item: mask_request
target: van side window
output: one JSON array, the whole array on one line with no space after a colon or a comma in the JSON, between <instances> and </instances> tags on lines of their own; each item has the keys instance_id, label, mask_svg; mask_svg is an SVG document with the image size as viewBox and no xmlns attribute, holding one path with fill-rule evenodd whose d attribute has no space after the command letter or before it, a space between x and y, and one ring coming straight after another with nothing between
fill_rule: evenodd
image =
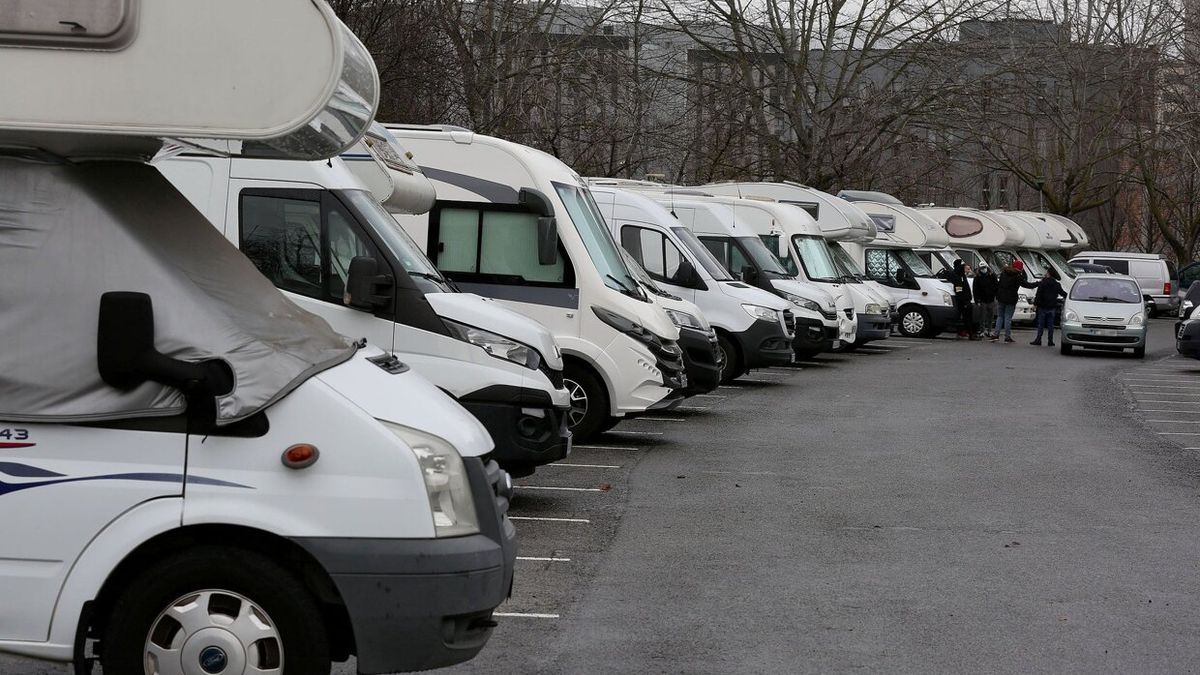
<instances>
[{"instance_id":1,"label":"van side window","mask_svg":"<svg viewBox=\"0 0 1200 675\"><path fill-rule=\"evenodd\" d=\"M631 225L624 225L621 230L621 244L653 279L667 283L672 283L679 269L682 255L675 245L660 232L647 228Z\"/></svg>"},{"instance_id":2,"label":"van side window","mask_svg":"<svg viewBox=\"0 0 1200 675\"><path fill-rule=\"evenodd\" d=\"M730 274L736 278L740 278L743 268L754 266L745 256L740 248L729 238L721 237L699 237L701 241L722 264Z\"/></svg>"},{"instance_id":3,"label":"van side window","mask_svg":"<svg viewBox=\"0 0 1200 675\"><path fill-rule=\"evenodd\" d=\"M890 265L890 261L886 251L877 249L871 249L866 251L865 260L865 270L868 276L872 279L880 282L892 284L896 283L895 274L897 270Z\"/></svg>"},{"instance_id":4,"label":"van side window","mask_svg":"<svg viewBox=\"0 0 1200 675\"><path fill-rule=\"evenodd\" d=\"M557 260L550 264L541 264L538 253L538 216L527 211L503 209L485 209L455 206L444 206L436 211L436 217L431 220L431 237L437 236L429 248L436 267L449 278L466 282L548 286L574 286L573 271L560 244Z\"/></svg>"},{"instance_id":5,"label":"van side window","mask_svg":"<svg viewBox=\"0 0 1200 675\"><path fill-rule=\"evenodd\" d=\"M357 256L371 256L383 262L368 240L356 229L350 216L338 206L330 204L323 205L319 198L309 199L259 194L243 194L240 198L240 249L277 288L305 296L339 304L343 303L350 262Z\"/></svg>"},{"instance_id":6,"label":"van side window","mask_svg":"<svg viewBox=\"0 0 1200 675\"><path fill-rule=\"evenodd\" d=\"M1192 283L1200 279L1200 264L1191 264L1183 269L1179 276L1180 288L1185 291L1191 287Z\"/></svg>"},{"instance_id":7,"label":"van side window","mask_svg":"<svg viewBox=\"0 0 1200 675\"><path fill-rule=\"evenodd\" d=\"M1110 259L1095 259L1091 261L1095 264L1105 265L1111 268L1115 273L1128 275L1130 272L1128 260Z\"/></svg>"}]
</instances>

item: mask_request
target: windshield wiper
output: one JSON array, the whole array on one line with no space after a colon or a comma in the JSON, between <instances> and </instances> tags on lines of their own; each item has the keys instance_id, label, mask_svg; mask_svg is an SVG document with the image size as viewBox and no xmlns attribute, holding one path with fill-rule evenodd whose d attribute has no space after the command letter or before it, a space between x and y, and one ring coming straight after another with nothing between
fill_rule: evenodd
<instances>
[{"instance_id":1,"label":"windshield wiper","mask_svg":"<svg viewBox=\"0 0 1200 675\"><path fill-rule=\"evenodd\" d=\"M605 276L616 283L622 293L635 298L639 298L639 296L634 289L628 286L617 277L606 273Z\"/></svg>"}]
</instances>

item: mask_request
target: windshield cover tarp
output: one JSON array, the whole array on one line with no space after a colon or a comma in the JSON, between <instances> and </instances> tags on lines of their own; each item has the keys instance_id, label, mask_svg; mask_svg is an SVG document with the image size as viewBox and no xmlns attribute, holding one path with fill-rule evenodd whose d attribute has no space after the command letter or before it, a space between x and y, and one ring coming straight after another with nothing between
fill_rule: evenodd
<instances>
[{"instance_id":1,"label":"windshield cover tarp","mask_svg":"<svg viewBox=\"0 0 1200 675\"><path fill-rule=\"evenodd\" d=\"M349 359L355 349L348 339L334 332L325 321L290 302L153 167L135 162L96 162L65 166L0 158L0 356L0 419L13 421L72 422L180 414L186 405L178 390L151 381L125 392L104 384L97 367L97 328L101 295L108 291L145 292L153 299L156 349L170 357L188 361L223 359L234 373L234 389L215 400L217 424L230 424L258 412L314 374Z\"/></svg>"}]
</instances>

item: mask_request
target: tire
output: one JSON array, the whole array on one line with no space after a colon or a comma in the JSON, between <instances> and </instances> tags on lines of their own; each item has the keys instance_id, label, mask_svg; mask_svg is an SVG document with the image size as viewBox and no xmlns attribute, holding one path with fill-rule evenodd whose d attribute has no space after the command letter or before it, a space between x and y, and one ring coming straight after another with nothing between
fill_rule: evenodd
<instances>
[{"instance_id":1,"label":"tire","mask_svg":"<svg viewBox=\"0 0 1200 675\"><path fill-rule=\"evenodd\" d=\"M918 306L908 306L902 310L897 320L897 330L902 336L910 338L927 337L931 332L931 322L927 311Z\"/></svg>"},{"instance_id":2,"label":"tire","mask_svg":"<svg viewBox=\"0 0 1200 675\"><path fill-rule=\"evenodd\" d=\"M717 332L718 349L723 357L724 366L720 375L720 384L729 384L744 373L744 361L735 343L722 333Z\"/></svg>"},{"instance_id":3,"label":"tire","mask_svg":"<svg viewBox=\"0 0 1200 675\"><path fill-rule=\"evenodd\" d=\"M1060 353L1063 355L1068 355L1072 354L1073 349L1072 345L1068 344L1064 341L1060 341Z\"/></svg>"},{"instance_id":4,"label":"tire","mask_svg":"<svg viewBox=\"0 0 1200 675\"><path fill-rule=\"evenodd\" d=\"M1145 359L1146 349L1145 345L1140 347L1134 348L1133 352L1134 358Z\"/></svg>"},{"instance_id":5,"label":"tire","mask_svg":"<svg viewBox=\"0 0 1200 675\"><path fill-rule=\"evenodd\" d=\"M577 441L587 440L606 429L603 425L610 420L609 411L609 400L605 386L589 369L570 361L565 367L564 382L570 396L571 408L568 412L568 425Z\"/></svg>"},{"instance_id":6,"label":"tire","mask_svg":"<svg viewBox=\"0 0 1200 675\"><path fill-rule=\"evenodd\" d=\"M101 663L105 673L137 674L157 672L149 667L153 657L179 659L175 672L200 675L222 670L202 669L202 659L216 659L226 672L242 672L237 663L254 664L264 669L285 668L287 675L328 675L331 667L330 650L324 620L310 592L292 573L261 554L233 548L203 546L166 558L130 582L111 608L101 642ZM189 618L190 630L175 617ZM256 625L238 625L252 619Z\"/></svg>"},{"instance_id":7,"label":"tire","mask_svg":"<svg viewBox=\"0 0 1200 675\"><path fill-rule=\"evenodd\" d=\"M823 352L818 349L809 349L800 351L794 353L797 360L811 360L821 353Z\"/></svg>"}]
</instances>

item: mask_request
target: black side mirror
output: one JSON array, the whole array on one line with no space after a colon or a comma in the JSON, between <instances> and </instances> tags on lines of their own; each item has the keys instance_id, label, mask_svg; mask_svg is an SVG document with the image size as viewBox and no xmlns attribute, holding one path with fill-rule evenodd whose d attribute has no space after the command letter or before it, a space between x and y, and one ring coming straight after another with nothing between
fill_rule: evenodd
<instances>
[{"instance_id":1,"label":"black side mirror","mask_svg":"<svg viewBox=\"0 0 1200 675\"><path fill-rule=\"evenodd\" d=\"M189 362L169 357L156 350L153 308L150 296L144 293L132 292L106 292L101 296L97 337L97 364L102 380L115 388L125 390L133 389L147 381L153 381L178 388L187 395L202 394L220 395L232 391L233 377L228 365L221 361Z\"/></svg>"},{"instance_id":2,"label":"black side mirror","mask_svg":"<svg viewBox=\"0 0 1200 675\"><path fill-rule=\"evenodd\" d=\"M699 280L698 275L694 267L688 260L681 260L678 267L671 280L674 284L686 287L697 287Z\"/></svg>"},{"instance_id":3,"label":"black side mirror","mask_svg":"<svg viewBox=\"0 0 1200 675\"><path fill-rule=\"evenodd\" d=\"M349 307L369 311L384 307L390 302L395 279L389 274L380 274L380 264L374 257L358 256L352 259L349 267L344 302Z\"/></svg>"},{"instance_id":4,"label":"black side mirror","mask_svg":"<svg viewBox=\"0 0 1200 675\"><path fill-rule=\"evenodd\" d=\"M558 251L559 240L555 218L551 216L543 216L537 218L537 229L538 261L540 265L548 266L557 264L559 260Z\"/></svg>"},{"instance_id":5,"label":"black side mirror","mask_svg":"<svg viewBox=\"0 0 1200 675\"><path fill-rule=\"evenodd\" d=\"M519 190L518 197L518 204L531 212L543 217L553 218L554 214L554 209L549 199L540 191L532 188L524 187Z\"/></svg>"},{"instance_id":6,"label":"black side mirror","mask_svg":"<svg viewBox=\"0 0 1200 675\"><path fill-rule=\"evenodd\" d=\"M741 270L741 280L746 283L750 284L754 284L758 279L759 274L757 269L749 266L744 266Z\"/></svg>"}]
</instances>

